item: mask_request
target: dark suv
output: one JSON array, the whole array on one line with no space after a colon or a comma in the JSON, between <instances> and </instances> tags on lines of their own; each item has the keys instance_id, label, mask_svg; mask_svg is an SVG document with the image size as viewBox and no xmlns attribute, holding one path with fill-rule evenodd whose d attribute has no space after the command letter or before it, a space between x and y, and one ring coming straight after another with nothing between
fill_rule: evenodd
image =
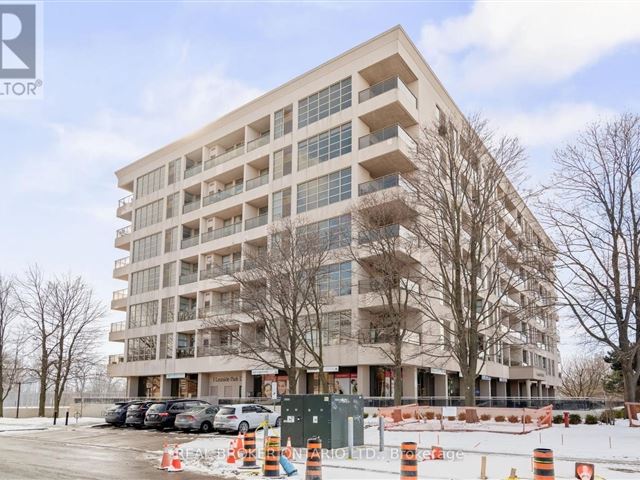
<instances>
[{"instance_id":1,"label":"dark suv","mask_svg":"<svg viewBox=\"0 0 640 480\"><path fill-rule=\"evenodd\" d=\"M111 424L115 426L121 426L125 424L127 411L130 406L139 404L144 403L139 401L124 401L120 402L117 402L105 412L105 422Z\"/></svg>"},{"instance_id":2,"label":"dark suv","mask_svg":"<svg viewBox=\"0 0 640 480\"><path fill-rule=\"evenodd\" d=\"M144 422L146 413L150 406L159 402L153 401L145 402L131 405L127 410L126 415L125 426L132 426L136 428L140 428L144 427Z\"/></svg>"},{"instance_id":3,"label":"dark suv","mask_svg":"<svg viewBox=\"0 0 640 480\"><path fill-rule=\"evenodd\" d=\"M177 414L185 412L197 407L206 406L210 405L207 401L188 399L176 399L155 403L150 406L146 413L144 423L145 427L155 428L160 430L174 427L175 419Z\"/></svg>"}]
</instances>

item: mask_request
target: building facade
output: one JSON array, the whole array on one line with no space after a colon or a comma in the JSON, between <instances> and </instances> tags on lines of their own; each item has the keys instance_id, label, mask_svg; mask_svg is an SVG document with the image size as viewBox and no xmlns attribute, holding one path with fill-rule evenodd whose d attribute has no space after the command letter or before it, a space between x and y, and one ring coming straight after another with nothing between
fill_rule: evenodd
<instances>
[{"instance_id":1,"label":"building facade","mask_svg":"<svg viewBox=\"0 0 640 480\"><path fill-rule=\"evenodd\" d=\"M203 324L204 317L230 312L239 295L239 287L228 275L244 268L246 254L266 248L269 224L282 218L302 215L318 229L345 233L347 243L352 240L350 211L357 198L385 188L403 189L402 174L416 168L411 156L421 126L429 124L443 112L462 119L461 113L401 27L395 27L247 104L193 133L116 171L119 187L131 193L119 202L116 215L129 223L116 232L115 247L129 254L115 262L113 276L128 285L114 293L111 308L125 313L126 320L112 324L108 340L124 344L124 354L110 357L109 375L127 378L129 396L195 396L229 398L270 396L288 391L288 379L282 372L224 352L232 338ZM365 344L385 341L352 335L368 319L372 305L351 261L329 266L336 300L328 312L324 367L334 391L374 397L393 397L394 374L387 358ZM553 397L559 378L556 317L552 314L511 328L502 348L486 362L477 383L478 395L495 397ZM402 367L404 397L444 397L460 395L459 374L452 362L437 365L428 355L417 356ZM548 241L539 224L513 192L504 207L518 225L514 235L528 231ZM298 392L312 391L318 372L311 369L299 379ZM393 231L403 236L405 227L398 224ZM507 301L518 302L521 297L516 291Z\"/></svg>"}]
</instances>

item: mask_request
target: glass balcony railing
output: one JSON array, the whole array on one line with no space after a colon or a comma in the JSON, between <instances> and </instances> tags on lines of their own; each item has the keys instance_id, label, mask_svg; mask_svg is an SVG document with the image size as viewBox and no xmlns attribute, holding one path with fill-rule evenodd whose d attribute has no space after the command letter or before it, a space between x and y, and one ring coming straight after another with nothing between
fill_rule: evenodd
<instances>
[{"instance_id":1,"label":"glass balcony railing","mask_svg":"<svg viewBox=\"0 0 640 480\"><path fill-rule=\"evenodd\" d=\"M410 185L399 173L394 173L366 182L360 184L358 189L360 196L383 190L400 186L406 191L410 191Z\"/></svg>"},{"instance_id":2,"label":"glass balcony railing","mask_svg":"<svg viewBox=\"0 0 640 480\"><path fill-rule=\"evenodd\" d=\"M246 189L247 191L258 187L267 184L269 181L269 174L268 172L259 176L246 181Z\"/></svg>"},{"instance_id":3,"label":"glass balcony railing","mask_svg":"<svg viewBox=\"0 0 640 480\"><path fill-rule=\"evenodd\" d=\"M399 77L395 76L389 78L371 86L368 88L359 92L359 103L362 103L370 99L394 89L398 89L404 95L417 107L418 101L416 97Z\"/></svg>"},{"instance_id":4,"label":"glass balcony railing","mask_svg":"<svg viewBox=\"0 0 640 480\"><path fill-rule=\"evenodd\" d=\"M202 307L198 309L198 318L205 318L218 315L225 315L241 311L241 304L239 300L232 300L216 303L207 307Z\"/></svg>"},{"instance_id":5,"label":"glass balcony railing","mask_svg":"<svg viewBox=\"0 0 640 480\"><path fill-rule=\"evenodd\" d=\"M128 226L121 228L116 231L116 237L119 238L130 234L132 230L131 225L128 225Z\"/></svg>"},{"instance_id":6,"label":"glass balcony railing","mask_svg":"<svg viewBox=\"0 0 640 480\"><path fill-rule=\"evenodd\" d=\"M402 290L409 293L419 294L419 284L416 282L405 278L401 278L393 282L387 281L383 278L372 277L358 281L358 290L359 294L377 293L383 294L387 291L394 289Z\"/></svg>"},{"instance_id":7,"label":"glass balcony railing","mask_svg":"<svg viewBox=\"0 0 640 480\"><path fill-rule=\"evenodd\" d=\"M186 358L194 358L195 348L191 346L192 347L180 347L176 348L176 357L177 359Z\"/></svg>"},{"instance_id":8,"label":"glass balcony railing","mask_svg":"<svg viewBox=\"0 0 640 480\"><path fill-rule=\"evenodd\" d=\"M121 208L129 206L133 203L133 196L132 194L127 196L120 199L119 198L118 204L118 208Z\"/></svg>"},{"instance_id":9,"label":"glass balcony railing","mask_svg":"<svg viewBox=\"0 0 640 480\"><path fill-rule=\"evenodd\" d=\"M114 269L118 269L126 266L130 264L130 258L129 256L118 259L114 263Z\"/></svg>"},{"instance_id":10,"label":"glass balcony railing","mask_svg":"<svg viewBox=\"0 0 640 480\"><path fill-rule=\"evenodd\" d=\"M208 356L220 356L225 355L232 354L238 350L238 346L229 345L225 346L221 345L202 345L197 347L197 357Z\"/></svg>"},{"instance_id":11,"label":"glass balcony railing","mask_svg":"<svg viewBox=\"0 0 640 480\"><path fill-rule=\"evenodd\" d=\"M375 229L364 231L359 234L359 244L365 244L377 241L381 241L388 238L393 238L397 237L412 242L417 240L417 236L403 225L397 224L391 224Z\"/></svg>"},{"instance_id":12,"label":"glass balcony railing","mask_svg":"<svg viewBox=\"0 0 640 480\"><path fill-rule=\"evenodd\" d=\"M191 167L187 168L184 173L184 178L186 179L191 177L201 172L202 170L203 165L204 164L200 163L196 164Z\"/></svg>"},{"instance_id":13,"label":"glass balcony railing","mask_svg":"<svg viewBox=\"0 0 640 480\"><path fill-rule=\"evenodd\" d=\"M201 236L201 242L203 243L225 237L242 231L242 222L236 222L236 223L222 227L217 229L202 233Z\"/></svg>"},{"instance_id":14,"label":"glass balcony railing","mask_svg":"<svg viewBox=\"0 0 640 480\"><path fill-rule=\"evenodd\" d=\"M239 260L224 264L212 266L206 269L200 271L200 280L213 279L225 275L229 275L241 271L242 267L242 262Z\"/></svg>"},{"instance_id":15,"label":"glass balcony railing","mask_svg":"<svg viewBox=\"0 0 640 480\"><path fill-rule=\"evenodd\" d=\"M111 364L109 365L124 363L124 355L120 354L115 354L117 355L109 355L108 358L108 364Z\"/></svg>"},{"instance_id":16,"label":"glass balcony railing","mask_svg":"<svg viewBox=\"0 0 640 480\"><path fill-rule=\"evenodd\" d=\"M259 137L253 140L252 140L247 143L247 152L249 152L258 148L262 146L267 145L270 141L270 132L266 132L266 133Z\"/></svg>"},{"instance_id":17,"label":"glass balcony railing","mask_svg":"<svg viewBox=\"0 0 640 480\"><path fill-rule=\"evenodd\" d=\"M411 137L401 126L396 124L368 134L359 138L359 149L363 149L393 138L400 138L411 147L415 148L415 142Z\"/></svg>"},{"instance_id":18,"label":"glass balcony railing","mask_svg":"<svg viewBox=\"0 0 640 480\"><path fill-rule=\"evenodd\" d=\"M200 208L201 204L200 199L197 199L197 200L187 203L186 202L183 206L183 214L185 214L191 212Z\"/></svg>"},{"instance_id":19,"label":"glass balcony railing","mask_svg":"<svg viewBox=\"0 0 640 480\"><path fill-rule=\"evenodd\" d=\"M115 322L111 323L110 330L112 332L117 332L124 331L126 327L126 325L125 321L118 321L120 322Z\"/></svg>"},{"instance_id":20,"label":"glass balcony railing","mask_svg":"<svg viewBox=\"0 0 640 480\"><path fill-rule=\"evenodd\" d=\"M128 297L128 291L127 288L116 291L114 291L113 294L112 299L113 301L125 299Z\"/></svg>"},{"instance_id":21,"label":"glass balcony railing","mask_svg":"<svg viewBox=\"0 0 640 480\"><path fill-rule=\"evenodd\" d=\"M226 162L241 155L245 153L245 145L246 144L242 143L218 155L213 156L205 162L204 167L205 170L209 169Z\"/></svg>"},{"instance_id":22,"label":"glass balcony railing","mask_svg":"<svg viewBox=\"0 0 640 480\"><path fill-rule=\"evenodd\" d=\"M185 238L181 241L181 248L188 248L192 246L198 245L199 241L199 235L195 235L191 237Z\"/></svg>"},{"instance_id":23,"label":"glass balcony railing","mask_svg":"<svg viewBox=\"0 0 640 480\"><path fill-rule=\"evenodd\" d=\"M245 230L249 230L261 226L266 225L268 221L268 213L265 213L253 218L247 219L245 222Z\"/></svg>"},{"instance_id":24,"label":"glass balcony railing","mask_svg":"<svg viewBox=\"0 0 640 480\"><path fill-rule=\"evenodd\" d=\"M203 207L210 205L243 192L243 184L237 184L220 191L212 193L207 196L203 198Z\"/></svg>"},{"instance_id":25,"label":"glass balcony railing","mask_svg":"<svg viewBox=\"0 0 640 480\"><path fill-rule=\"evenodd\" d=\"M186 274L180 275L179 280L179 285L184 285L195 282L198 280L198 272L194 272Z\"/></svg>"}]
</instances>

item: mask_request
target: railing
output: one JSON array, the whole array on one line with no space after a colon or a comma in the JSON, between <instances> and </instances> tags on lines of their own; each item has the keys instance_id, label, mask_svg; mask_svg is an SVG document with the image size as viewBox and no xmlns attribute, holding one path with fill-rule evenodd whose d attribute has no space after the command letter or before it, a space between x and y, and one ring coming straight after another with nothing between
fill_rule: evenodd
<instances>
[{"instance_id":1,"label":"railing","mask_svg":"<svg viewBox=\"0 0 640 480\"><path fill-rule=\"evenodd\" d=\"M114 265L114 269L118 269L126 266L130 264L130 257L128 256L115 260Z\"/></svg>"},{"instance_id":2,"label":"railing","mask_svg":"<svg viewBox=\"0 0 640 480\"><path fill-rule=\"evenodd\" d=\"M242 231L242 222L236 222L236 223L222 227L217 229L202 233L201 236L201 242L203 243L228 236Z\"/></svg>"},{"instance_id":3,"label":"railing","mask_svg":"<svg viewBox=\"0 0 640 480\"><path fill-rule=\"evenodd\" d=\"M220 265L216 265L200 271L200 280L214 279L220 276L232 274L240 271L242 267L242 262L239 260L233 262L225 264Z\"/></svg>"},{"instance_id":4,"label":"railing","mask_svg":"<svg viewBox=\"0 0 640 480\"><path fill-rule=\"evenodd\" d=\"M118 200L118 208L121 208L126 206L130 206L133 202L133 194L124 197Z\"/></svg>"},{"instance_id":5,"label":"railing","mask_svg":"<svg viewBox=\"0 0 640 480\"><path fill-rule=\"evenodd\" d=\"M245 230L249 230L261 226L266 225L268 221L268 213L265 213L253 218L247 219L245 222Z\"/></svg>"},{"instance_id":6,"label":"railing","mask_svg":"<svg viewBox=\"0 0 640 480\"><path fill-rule=\"evenodd\" d=\"M244 143L239 145L216 156L212 156L210 159L205 162L204 169L209 169L226 162L243 154L245 150L244 147L245 147Z\"/></svg>"},{"instance_id":7,"label":"railing","mask_svg":"<svg viewBox=\"0 0 640 480\"><path fill-rule=\"evenodd\" d=\"M241 305L239 300L234 301L229 301L217 303L213 305L206 307L202 307L198 309L198 318L205 318L213 316L220 315L230 314L234 312L239 312Z\"/></svg>"},{"instance_id":8,"label":"railing","mask_svg":"<svg viewBox=\"0 0 640 480\"><path fill-rule=\"evenodd\" d=\"M246 181L246 189L247 191L258 187L267 184L269 181L269 173L267 172L268 173L264 173L259 176Z\"/></svg>"},{"instance_id":9,"label":"railing","mask_svg":"<svg viewBox=\"0 0 640 480\"><path fill-rule=\"evenodd\" d=\"M192 273L181 275L179 278L179 285L183 285L195 282L198 280L198 272L192 272Z\"/></svg>"},{"instance_id":10,"label":"railing","mask_svg":"<svg viewBox=\"0 0 640 480\"><path fill-rule=\"evenodd\" d=\"M116 233L116 238L118 238L122 237L131 233L132 229L131 225L128 225L117 230Z\"/></svg>"},{"instance_id":11,"label":"railing","mask_svg":"<svg viewBox=\"0 0 640 480\"><path fill-rule=\"evenodd\" d=\"M178 311L178 316L177 318L178 322L194 320L196 317L197 310L194 308L186 308L188 309L183 309Z\"/></svg>"},{"instance_id":12,"label":"railing","mask_svg":"<svg viewBox=\"0 0 640 480\"><path fill-rule=\"evenodd\" d=\"M401 126L396 124L368 134L359 138L359 149L363 149L381 142L394 138L400 138L412 147L415 148L415 142L411 137Z\"/></svg>"},{"instance_id":13,"label":"railing","mask_svg":"<svg viewBox=\"0 0 640 480\"><path fill-rule=\"evenodd\" d=\"M266 133L259 137L247 143L247 152L251 151L267 144L270 142L270 132L266 132Z\"/></svg>"},{"instance_id":14,"label":"railing","mask_svg":"<svg viewBox=\"0 0 640 480\"><path fill-rule=\"evenodd\" d=\"M203 198L203 206L207 206L233 196L239 194L243 192L243 187L242 183L237 185L234 185L217 192L210 194Z\"/></svg>"},{"instance_id":15,"label":"railing","mask_svg":"<svg viewBox=\"0 0 640 480\"><path fill-rule=\"evenodd\" d=\"M238 347L230 346L208 345L210 346L197 346L197 357L206 356L219 356L232 354L238 350Z\"/></svg>"},{"instance_id":16,"label":"railing","mask_svg":"<svg viewBox=\"0 0 640 480\"><path fill-rule=\"evenodd\" d=\"M409 183L405 180L403 176L397 173L389 174L367 182L361 183L358 188L360 196L391 188L401 186L404 190L409 191L411 187Z\"/></svg>"},{"instance_id":17,"label":"railing","mask_svg":"<svg viewBox=\"0 0 640 480\"><path fill-rule=\"evenodd\" d=\"M113 292L112 300L117 300L126 299L128 296L128 291L127 288L116 291Z\"/></svg>"},{"instance_id":18,"label":"railing","mask_svg":"<svg viewBox=\"0 0 640 480\"><path fill-rule=\"evenodd\" d=\"M417 108L418 105L418 101L416 97L401 79L397 76L389 78L371 86L368 88L359 92L359 104L386 92L398 88L412 100Z\"/></svg>"},{"instance_id":19,"label":"railing","mask_svg":"<svg viewBox=\"0 0 640 480\"><path fill-rule=\"evenodd\" d=\"M195 351L194 347L180 347L176 348L176 357L177 359L184 358L193 358L194 356L194 351Z\"/></svg>"},{"instance_id":20,"label":"railing","mask_svg":"<svg viewBox=\"0 0 640 480\"><path fill-rule=\"evenodd\" d=\"M184 173L184 179L190 178L191 177L201 172L204 164L200 163L196 164L191 167L187 168Z\"/></svg>"},{"instance_id":21,"label":"railing","mask_svg":"<svg viewBox=\"0 0 640 480\"><path fill-rule=\"evenodd\" d=\"M120 322L115 322L111 323L110 330L110 332L117 332L124 331L126 327L126 322L124 321L118 321Z\"/></svg>"},{"instance_id":22,"label":"railing","mask_svg":"<svg viewBox=\"0 0 640 480\"><path fill-rule=\"evenodd\" d=\"M187 203L186 202L183 206L183 213L185 214L200 208L201 203L199 198L197 200Z\"/></svg>"},{"instance_id":23,"label":"railing","mask_svg":"<svg viewBox=\"0 0 640 480\"><path fill-rule=\"evenodd\" d=\"M182 239L181 243L181 247L182 249L191 247L197 245L198 245L200 236L196 234L194 236Z\"/></svg>"},{"instance_id":24,"label":"railing","mask_svg":"<svg viewBox=\"0 0 640 480\"><path fill-rule=\"evenodd\" d=\"M391 224L379 228L361 232L359 235L359 244L364 244L382 240L388 238L393 238L398 237L409 241L413 241L417 240L417 236L403 225L397 224Z\"/></svg>"},{"instance_id":25,"label":"railing","mask_svg":"<svg viewBox=\"0 0 640 480\"><path fill-rule=\"evenodd\" d=\"M117 355L109 355L108 358L108 364L117 364L124 363L124 355L120 354L115 354Z\"/></svg>"},{"instance_id":26,"label":"railing","mask_svg":"<svg viewBox=\"0 0 640 480\"><path fill-rule=\"evenodd\" d=\"M380 292L382 294L390 289L395 289L402 290L413 293L419 293L419 284L406 278L401 278L391 283L387 284L383 278L374 278L376 277L359 280L358 283L358 291L360 294L364 294L376 292Z\"/></svg>"}]
</instances>

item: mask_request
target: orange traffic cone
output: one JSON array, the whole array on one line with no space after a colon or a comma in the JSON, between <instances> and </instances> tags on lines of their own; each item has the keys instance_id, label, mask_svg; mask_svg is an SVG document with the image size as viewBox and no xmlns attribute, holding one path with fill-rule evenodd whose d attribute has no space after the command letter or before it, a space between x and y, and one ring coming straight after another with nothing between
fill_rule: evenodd
<instances>
[{"instance_id":1,"label":"orange traffic cone","mask_svg":"<svg viewBox=\"0 0 640 480\"><path fill-rule=\"evenodd\" d=\"M288 437L286 447L282 450L282 455L289 460L291 460L293 455L291 441L290 437Z\"/></svg>"},{"instance_id":2,"label":"orange traffic cone","mask_svg":"<svg viewBox=\"0 0 640 480\"><path fill-rule=\"evenodd\" d=\"M163 447L163 453L160 466L157 468L164 470L168 469L171 463L171 458L169 454L168 447L168 446L165 440Z\"/></svg>"},{"instance_id":3,"label":"orange traffic cone","mask_svg":"<svg viewBox=\"0 0 640 480\"><path fill-rule=\"evenodd\" d=\"M179 446L175 444L173 451L173 457L170 465L167 470L167 472L179 472L183 471L182 461L181 460L179 454Z\"/></svg>"},{"instance_id":4,"label":"orange traffic cone","mask_svg":"<svg viewBox=\"0 0 640 480\"><path fill-rule=\"evenodd\" d=\"M235 441L234 451L234 455L236 459L241 459L244 455L244 437L242 434L238 433L238 435Z\"/></svg>"},{"instance_id":5,"label":"orange traffic cone","mask_svg":"<svg viewBox=\"0 0 640 480\"><path fill-rule=\"evenodd\" d=\"M231 440L230 443L227 456L226 463L230 465L235 465L236 461L235 449L233 440Z\"/></svg>"}]
</instances>

